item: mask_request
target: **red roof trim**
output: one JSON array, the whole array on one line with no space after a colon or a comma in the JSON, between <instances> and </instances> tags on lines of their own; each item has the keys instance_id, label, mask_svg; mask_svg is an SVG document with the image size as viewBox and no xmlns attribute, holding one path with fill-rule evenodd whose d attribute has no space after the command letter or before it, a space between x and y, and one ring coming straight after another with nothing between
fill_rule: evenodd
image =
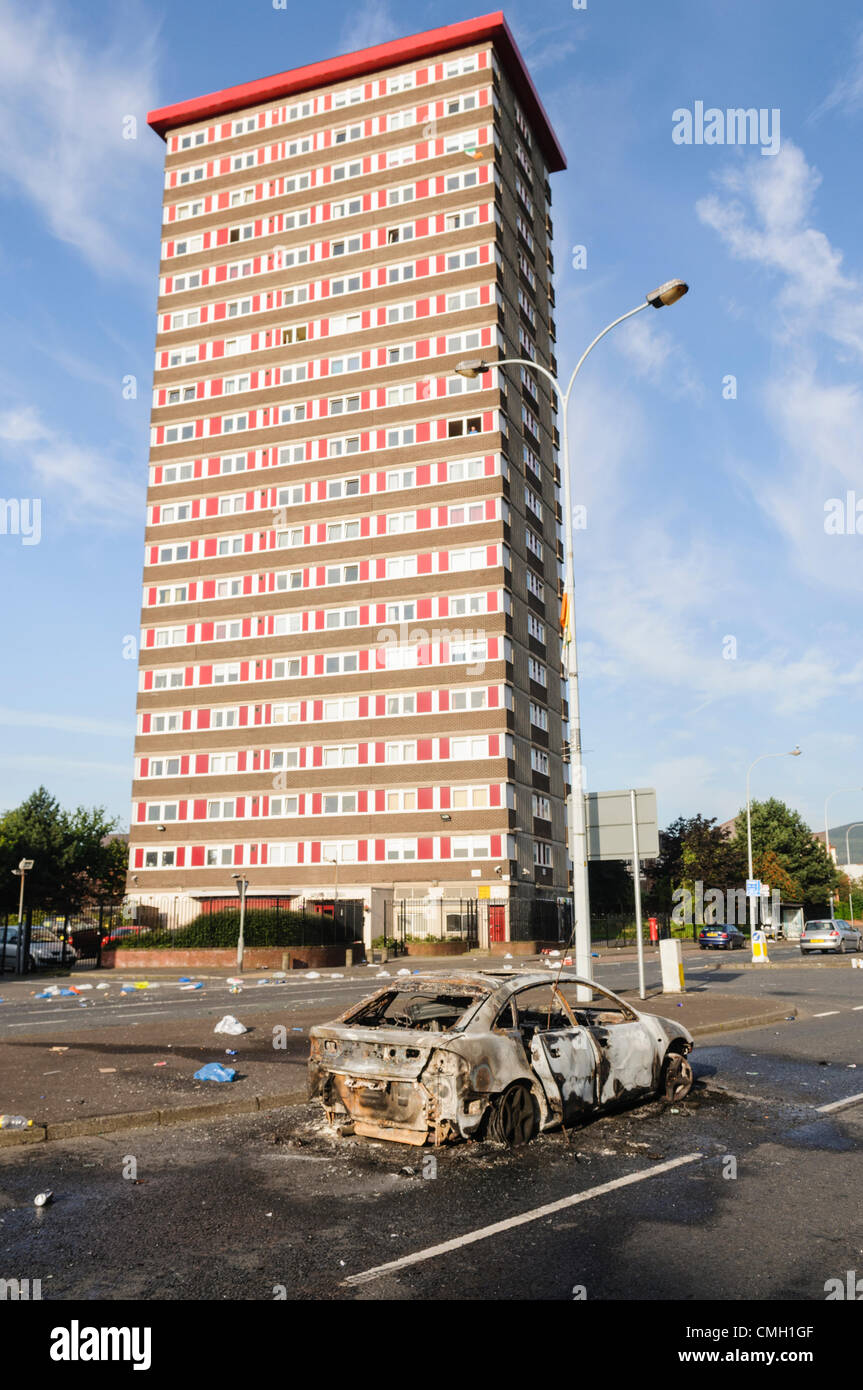
<instances>
[{"instance_id":1,"label":"red roof trim","mask_svg":"<svg viewBox=\"0 0 863 1390\"><path fill-rule=\"evenodd\" d=\"M496 44L527 115L536 132L551 173L566 168L565 158L502 12L491 14L358 51L229 88L201 97L157 109L148 114L148 124L164 138L170 129L276 99L443 53L489 39Z\"/></svg>"}]
</instances>

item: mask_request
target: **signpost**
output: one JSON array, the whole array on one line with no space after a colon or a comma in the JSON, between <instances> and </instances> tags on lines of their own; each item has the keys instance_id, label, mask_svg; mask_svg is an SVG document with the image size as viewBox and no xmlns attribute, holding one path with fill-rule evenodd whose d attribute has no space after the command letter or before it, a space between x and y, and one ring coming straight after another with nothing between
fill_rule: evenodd
<instances>
[{"instance_id":1,"label":"signpost","mask_svg":"<svg viewBox=\"0 0 863 1390\"><path fill-rule=\"evenodd\" d=\"M585 798L585 813L588 847L588 860L632 860L633 869L639 985L639 995L642 1000L646 997L645 989L640 876L641 858L656 858L659 852L658 825L655 789L640 788L587 794Z\"/></svg>"}]
</instances>

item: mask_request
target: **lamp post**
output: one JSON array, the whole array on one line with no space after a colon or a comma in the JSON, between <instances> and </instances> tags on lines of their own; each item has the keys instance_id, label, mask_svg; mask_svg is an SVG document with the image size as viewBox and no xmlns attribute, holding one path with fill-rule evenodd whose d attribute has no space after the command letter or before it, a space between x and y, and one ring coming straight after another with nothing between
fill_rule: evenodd
<instances>
[{"instance_id":1,"label":"lamp post","mask_svg":"<svg viewBox=\"0 0 863 1390\"><path fill-rule=\"evenodd\" d=\"M850 847L849 840L850 830L862 826L863 822L851 823L846 829L845 835L846 839L846 871L850 866ZM849 920L853 926L853 917L854 913L853 904L853 890L849 873Z\"/></svg>"},{"instance_id":2,"label":"lamp post","mask_svg":"<svg viewBox=\"0 0 863 1390\"><path fill-rule=\"evenodd\" d=\"M787 756L801 756L801 751L798 745L793 750L783 753L761 755L752 762L747 771L746 788L747 834L748 866L748 877L751 881L753 877L753 863L751 825L751 808L750 785L751 771L757 763L767 758ZM752 897L748 897L748 903L750 934L754 931L756 923L756 900ZM758 901L760 906L760 897Z\"/></svg>"},{"instance_id":3,"label":"lamp post","mask_svg":"<svg viewBox=\"0 0 863 1390\"><path fill-rule=\"evenodd\" d=\"M35 861L31 859L22 858L17 869L12 870L13 875L20 877L20 885L16 955L16 972L21 974L24 956L23 927L23 915L25 884L26 874L33 869Z\"/></svg>"},{"instance_id":4,"label":"lamp post","mask_svg":"<svg viewBox=\"0 0 863 1390\"><path fill-rule=\"evenodd\" d=\"M570 787L567 810L569 856L572 863L572 904L577 971L585 978L589 977L590 959L590 921L587 858L587 839L582 770L582 750L575 615L573 536L568 421L568 406L574 385L582 366L595 345L617 325L650 307L659 308L671 305L688 292L688 284L676 278L665 283L647 295L644 302L609 323L590 343L577 362L565 391L551 371L528 358L499 358L492 362L476 359L459 362L454 370L466 378L476 378L494 367L523 366L544 376L550 383L560 404L563 450L564 505L566 515L565 538L565 589L561 613L569 708Z\"/></svg>"},{"instance_id":5,"label":"lamp post","mask_svg":"<svg viewBox=\"0 0 863 1390\"><path fill-rule=\"evenodd\" d=\"M825 799L825 807L824 811L825 823L825 848L829 860L830 858L830 849L828 819L828 804L831 799L837 795L853 792L858 792L863 791L863 788L857 787L845 787L837 790L829 794ZM830 895L830 914L831 920L835 920L834 896L831 888Z\"/></svg>"},{"instance_id":6,"label":"lamp post","mask_svg":"<svg viewBox=\"0 0 863 1390\"><path fill-rule=\"evenodd\" d=\"M240 915L236 963L239 970L243 970L244 948L244 934L246 894L249 884L247 879L243 876L235 873L231 877L237 882L240 899Z\"/></svg>"}]
</instances>

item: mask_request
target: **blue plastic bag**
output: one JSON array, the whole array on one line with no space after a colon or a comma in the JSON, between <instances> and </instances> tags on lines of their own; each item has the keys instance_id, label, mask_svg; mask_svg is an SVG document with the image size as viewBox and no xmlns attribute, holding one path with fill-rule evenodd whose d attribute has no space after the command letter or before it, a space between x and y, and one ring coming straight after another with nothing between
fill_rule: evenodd
<instances>
[{"instance_id":1,"label":"blue plastic bag","mask_svg":"<svg viewBox=\"0 0 863 1390\"><path fill-rule=\"evenodd\" d=\"M209 1063L200 1068L194 1075L194 1079L203 1081L230 1082L235 1081L236 1071L219 1063Z\"/></svg>"}]
</instances>

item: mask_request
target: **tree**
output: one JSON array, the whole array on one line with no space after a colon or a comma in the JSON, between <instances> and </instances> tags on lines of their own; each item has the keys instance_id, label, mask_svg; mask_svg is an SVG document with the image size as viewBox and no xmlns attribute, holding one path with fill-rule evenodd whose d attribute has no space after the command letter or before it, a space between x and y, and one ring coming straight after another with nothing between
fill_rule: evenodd
<instances>
[{"instance_id":1,"label":"tree","mask_svg":"<svg viewBox=\"0 0 863 1390\"><path fill-rule=\"evenodd\" d=\"M670 912L675 904L674 892L685 886L694 897L694 884L699 880L706 890L713 889L725 890L739 886L745 870L745 858L739 844L725 835L714 819L699 815L690 818L680 817L659 834L660 852L651 875L650 906L653 911Z\"/></svg>"},{"instance_id":2,"label":"tree","mask_svg":"<svg viewBox=\"0 0 863 1390\"><path fill-rule=\"evenodd\" d=\"M18 807L5 813L0 820L0 911L17 911L20 882L12 873L22 858L33 859L34 867L27 875L26 899L29 904L55 912L74 913L90 898L96 896L118 896L122 893L126 859L125 847L105 838L118 826L116 820L109 819L104 808L78 808L72 812L66 812L44 787L40 787ZM119 873L122 856L123 876Z\"/></svg>"},{"instance_id":3,"label":"tree","mask_svg":"<svg viewBox=\"0 0 863 1390\"><path fill-rule=\"evenodd\" d=\"M803 902L806 915L818 916L828 910L831 895L839 881L839 873L821 842L813 838L811 831L798 813L776 798L771 798L765 802L751 802L751 825L754 863L770 852L778 864L790 877L796 890L795 897ZM746 844L746 809L737 815L735 840ZM775 885L768 878L771 888Z\"/></svg>"},{"instance_id":4,"label":"tree","mask_svg":"<svg viewBox=\"0 0 863 1390\"><path fill-rule=\"evenodd\" d=\"M631 913L634 909L634 887L631 873L622 861L599 861L588 862L590 904L592 915Z\"/></svg>"}]
</instances>

